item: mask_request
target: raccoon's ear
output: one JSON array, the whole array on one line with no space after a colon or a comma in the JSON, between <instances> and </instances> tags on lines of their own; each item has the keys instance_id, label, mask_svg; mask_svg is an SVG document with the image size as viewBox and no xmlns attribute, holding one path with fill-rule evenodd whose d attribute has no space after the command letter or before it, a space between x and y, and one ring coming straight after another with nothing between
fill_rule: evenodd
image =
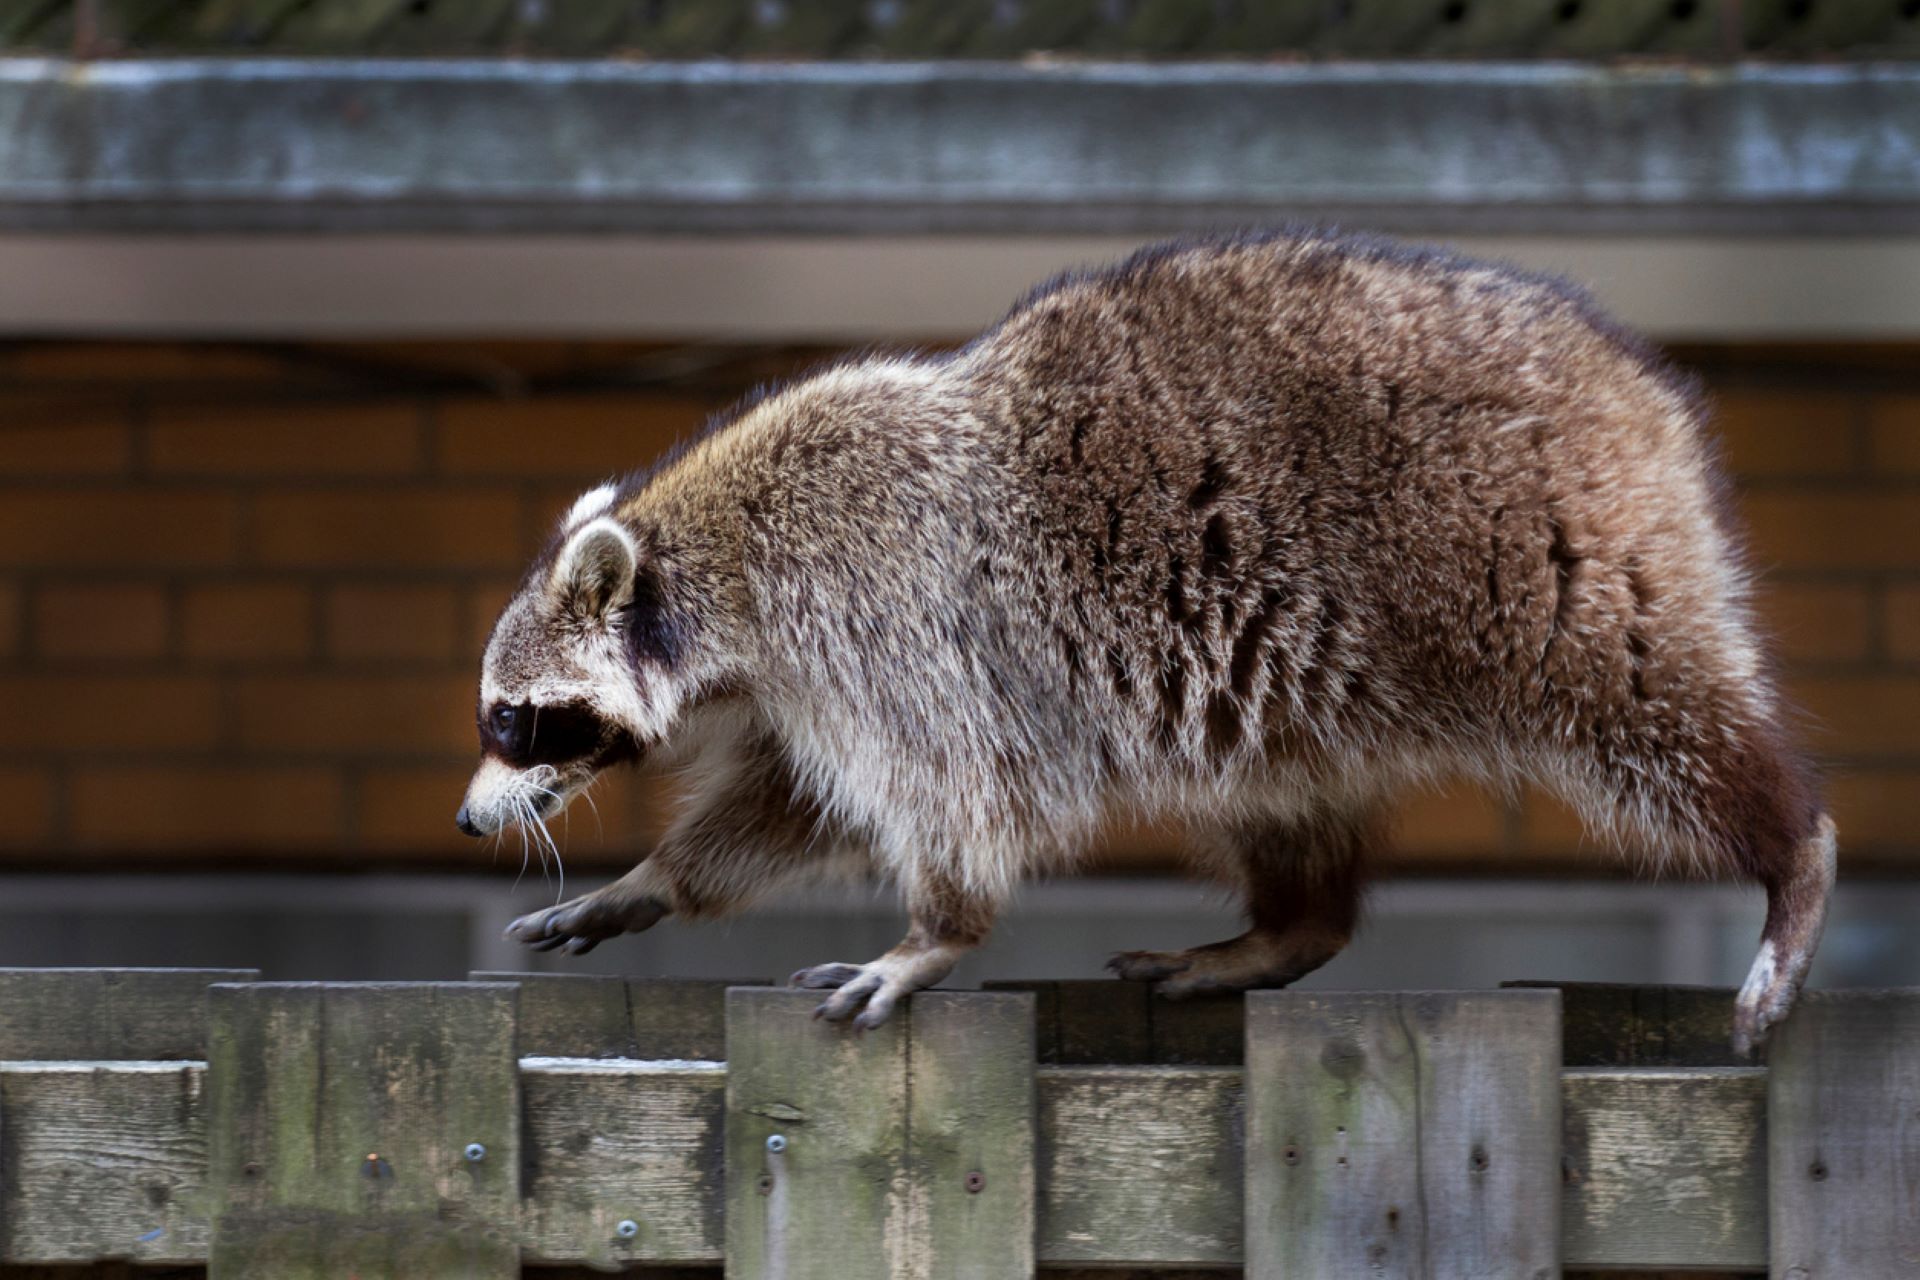
<instances>
[{"instance_id":1,"label":"raccoon's ear","mask_svg":"<svg viewBox=\"0 0 1920 1280\"><path fill-rule=\"evenodd\" d=\"M613 519L602 517L587 522L571 534L555 560L552 583L561 598L577 617L602 618L633 601L638 563L638 549L631 535Z\"/></svg>"}]
</instances>

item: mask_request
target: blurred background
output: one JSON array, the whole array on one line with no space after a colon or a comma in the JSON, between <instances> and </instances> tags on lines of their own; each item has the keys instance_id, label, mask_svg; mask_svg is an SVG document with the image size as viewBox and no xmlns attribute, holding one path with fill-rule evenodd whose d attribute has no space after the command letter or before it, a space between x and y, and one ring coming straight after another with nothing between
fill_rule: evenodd
<instances>
[{"instance_id":1,"label":"blurred background","mask_svg":"<svg viewBox=\"0 0 1920 1280\"><path fill-rule=\"evenodd\" d=\"M879 952L901 928L890 895L862 887L789 893L731 925L667 925L575 960L525 956L497 940L504 922L560 892L515 839L476 845L451 824L474 757L475 668L491 619L565 503L599 479L644 464L748 389L853 348L963 341L1039 280L1165 234L1302 219L1389 230L1572 275L1708 379L1786 673L1831 780L1843 840L1842 889L1817 982L1920 985L1920 163L1920 0L152 0L20 0L0 7L0 846L0 964L258 965L274 978L435 978L497 968L748 978ZM1513 978L1735 983L1751 955L1761 910L1756 890L1636 881L1550 801L1455 791L1413 800L1369 933L1313 982L1323 986L1479 986ZM1181 878L1171 833L1117 830L1080 877L1037 886L957 978L1091 976L1111 949L1204 942L1235 927L1228 906ZM643 855L671 800L665 782L615 777L566 823L566 891L578 892Z\"/></svg>"}]
</instances>

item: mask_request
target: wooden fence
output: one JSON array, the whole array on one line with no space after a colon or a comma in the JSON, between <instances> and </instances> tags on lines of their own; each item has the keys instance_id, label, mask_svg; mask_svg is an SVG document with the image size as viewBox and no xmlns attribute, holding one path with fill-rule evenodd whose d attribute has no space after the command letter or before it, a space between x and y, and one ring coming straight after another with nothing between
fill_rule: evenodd
<instances>
[{"instance_id":1,"label":"wooden fence","mask_svg":"<svg viewBox=\"0 0 1920 1280\"><path fill-rule=\"evenodd\" d=\"M1920 992L1812 993L1775 1039L1767 1066L1737 1065L1725 1056L1732 993L1675 988L1539 987L1460 993L1273 993L1174 1005L1120 983L1042 983L916 996L884 1029L861 1035L810 1018L818 994L754 986L497 974L449 984L277 984L243 971L5 970L0 971L0 1264L203 1263L222 1277L510 1277L527 1265L718 1265L752 1278L1027 1277L1039 1268L1237 1268L1258 1277L1551 1277L1566 1269L1760 1271L1795 1280L1873 1280L1920 1276Z\"/></svg>"}]
</instances>

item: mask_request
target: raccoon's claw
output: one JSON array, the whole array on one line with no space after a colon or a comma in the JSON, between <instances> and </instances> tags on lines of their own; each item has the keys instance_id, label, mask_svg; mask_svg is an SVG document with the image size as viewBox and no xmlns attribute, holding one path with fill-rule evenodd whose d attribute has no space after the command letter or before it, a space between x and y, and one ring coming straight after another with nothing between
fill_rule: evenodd
<instances>
[{"instance_id":1,"label":"raccoon's claw","mask_svg":"<svg viewBox=\"0 0 1920 1280\"><path fill-rule=\"evenodd\" d=\"M1141 982L1156 982L1170 977L1189 967L1189 957L1178 952L1129 951L1117 953L1107 961L1105 968L1121 980Z\"/></svg>"},{"instance_id":2,"label":"raccoon's claw","mask_svg":"<svg viewBox=\"0 0 1920 1280\"><path fill-rule=\"evenodd\" d=\"M668 909L656 900L619 901L592 895L585 896L520 917L507 926L505 937L541 952L562 949L568 954L577 955L588 953L600 942L623 933L642 931L664 917Z\"/></svg>"},{"instance_id":3,"label":"raccoon's claw","mask_svg":"<svg viewBox=\"0 0 1920 1280\"><path fill-rule=\"evenodd\" d=\"M854 964L835 963L816 966L796 971L789 980L789 986L805 989L827 989L843 987L860 974L862 967Z\"/></svg>"},{"instance_id":4,"label":"raccoon's claw","mask_svg":"<svg viewBox=\"0 0 1920 1280\"><path fill-rule=\"evenodd\" d=\"M838 988L813 1012L815 1017L834 1022L850 1021L856 1030L865 1031L882 1025L890 1016L899 999L917 988L916 984L885 970L883 960L869 965L827 964L797 971L791 978L790 985L804 989Z\"/></svg>"}]
</instances>

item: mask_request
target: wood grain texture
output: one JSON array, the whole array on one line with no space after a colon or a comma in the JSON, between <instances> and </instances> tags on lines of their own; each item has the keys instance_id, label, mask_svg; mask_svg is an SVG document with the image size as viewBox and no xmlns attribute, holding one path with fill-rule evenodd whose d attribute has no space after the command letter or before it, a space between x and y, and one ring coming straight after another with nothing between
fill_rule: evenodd
<instances>
[{"instance_id":1,"label":"wood grain texture","mask_svg":"<svg viewBox=\"0 0 1920 1280\"><path fill-rule=\"evenodd\" d=\"M1204 1067L1046 1067L1037 1076L1040 1122L1037 1221L1039 1260L1046 1264L1236 1265L1242 1258L1242 1073L1236 1069Z\"/></svg>"},{"instance_id":2,"label":"wood grain texture","mask_svg":"<svg viewBox=\"0 0 1920 1280\"><path fill-rule=\"evenodd\" d=\"M1731 1045L1735 990L1731 988L1585 983L1518 982L1503 984L1506 989L1549 989L1561 992L1564 1063L1566 1067L1744 1067L1752 1064L1734 1055Z\"/></svg>"},{"instance_id":3,"label":"wood grain texture","mask_svg":"<svg viewBox=\"0 0 1920 1280\"><path fill-rule=\"evenodd\" d=\"M1146 984L1105 980L1061 980L1057 981L1006 981L985 983L986 990L1031 991L1036 998L1036 1049L1040 1063L1051 1065L1157 1064L1170 1065L1239 1065L1242 1059L1243 997L1236 993L1174 1001L1158 996Z\"/></svg>"},{"instance_id":4,"label":"wood grain texture","mask_svg":"<svg viewBox=\"0 0 1920 1280\"><path fill-rule=\"evenodd\" d=\"M0 1062L0 1260L9 1263L79 1263L112 1257L158 1263L203 1261L207 1247L207 1138L203 1064L182 1062Z\"/></svg>"},{"instance_id":5,"label":"wood grain texture","mask_svg":"<svg viewBox=\"0 0 1920 1280\"><path fill-rule=\"evenodd\" d=\"M1234 1265L1241 1259L1240 1150L1241 1073L1233 1069L1041 1068L1037 1075L1036 1253L1044 1264ZM522 1241L528 1262L606 1266L668 1260L714 1266L723 1258L720 1162L726 1072L719 1065L522 1059L527 1152ZM206 1240L203 1068L187 1064L45 1064L0 1067L0 1122L13 1139L4 1143L5 1197L3 1261L49 1263L122 1255L158 1261L203 1259ZM1765 1268L1765 1164L1754 1151L1764 1131L1764 1073L1729 1070L1568 1072L1563 1084L1567 1167L1562 1196L1564 1255L1568 1267ZM628 1216L641 1228L632 1242L618 1240L612 1228ZM147 1221L162 1192L165 1221Z\"/></svg>"},{"instance_id":6,"label":"wood grain texture","mask_svg":"<svg viewBox=\"0 0 1920 1280\"><path fill-rule=\"evenodd\" d=\"M1559 1272L1560 1040L1557 992L1322 993L1253 992L1247 1004L1246 1265L1250 1277L1361 1275L1425 1280L1444 1276L1493 1275L1542 1280Z\"/></svg>"},{"instance_id":7,"label":"wood grain texture","mask_svg":"<svg viewBox=\"0 0 1920 1280\"><path fill-rule=\"evenodd\" d=\"M665 1063L616 1059L523 1058L520 1065L528 1151L521 1235L523 1255L529 1262L578 1262L614 1269L636 1262L719 1263L723 1258L724 1218L723 1178L726 1069L712 1062ZM623 1239L616 1229L623 1219L636 1223L638 1234Z\"/></svg>"},{"instance_id":8,"label":"wood grain texture","mask_svg":"<svg viewBox=\"0 0 1920 1280\"><path fill-rule=\"evenodd\" d=\"M201 1060L206 1056L206 989L214 983L244 983L259 979L257 970L142 969L62 969L0 968L0 1060Z\"/></svg>"},{"instance_id":9,"label":"wood grain texture","mask_svg":"<svg viewBox=\"0 0 1920 1280\"><path fill-rule=\"evenodd\" d=\"M910 1042L908 1169L917 1219L911 1234L925 1252L924 1275L941 1280L1030 1280L1034 1269L1035 1209L1034 1125L1035 1117L1034 1000L1029 994L925 992L914 995L907 1008Z\"/></svg>"},{"instance_id":10,"label":"wood grain texture","mask_svg":"<svg viewBox=\"0 0 1920 1280\"><path fill-rule=\"evenodd\" d=\"M1767 1263L1766 1186L1766 1071L1756 1068L1569 1070L1563 1078L1562 1254L1569 1266L1643 1268L1686 1266L1763 1270Z\"/></svg>"},{"instance_id":11,"label":"wood grain texture","mask_svg":"<svg viewBox=\"0 0 1920 1280\"><path fill-rule=\"evenodd\" d=\"M1920 992L1805 992L1785 1024L1774 1031L1769 1078L1769 1214L1772 1276L1785 1280L1879 1280L1920 1275Z\"/></svg>"},{"instance_id":12,"label":"wood grain texture","mask_svg":"<svg viewBox=\"0 0 1920 1280\"><path fill-rule=\"evenodd\" d=\"M813 1017L820 993L799 990L735 988L727 992L726 1253L729 1280L888 1280L920 1274L909 1233L912 1217L905 1155L908 1123L908 1016L899 1015L866 1034ZM778 1136L785 1149L770 1151L767 1141Z\"/></svg>"},{"instance_id":13,"label":"wood grain texture","mask_svg":"<svg viewBox=\"0 0 1920 1280\"><path fill-rule=\"evenodd\" d=\"M260 984L209 989L209 1182L215 1198L210 1263L212 1280L319 1280L323 1277L517 1276L521 1114L512 986L469 984ZM472 1142L485 1146L485 1158L471 1161L462 1152Z\"/></svg>"},{"instance_id":14,"label":"wood grain texture","mask_svg":"<svg viewBox=\"0 0 1920 1280\"><path fill-rule=\"evenodd\" d=\"M765 985L761 983L670 979L628 979L611 976L535 974L481 971L470 975L473 981L514 983L519 986L518 1017L520 1051L525 1056L586 1057L668 1060L719 1060L725 1058L725 993L729 985Z\"/></svg>"}]
</instances>

